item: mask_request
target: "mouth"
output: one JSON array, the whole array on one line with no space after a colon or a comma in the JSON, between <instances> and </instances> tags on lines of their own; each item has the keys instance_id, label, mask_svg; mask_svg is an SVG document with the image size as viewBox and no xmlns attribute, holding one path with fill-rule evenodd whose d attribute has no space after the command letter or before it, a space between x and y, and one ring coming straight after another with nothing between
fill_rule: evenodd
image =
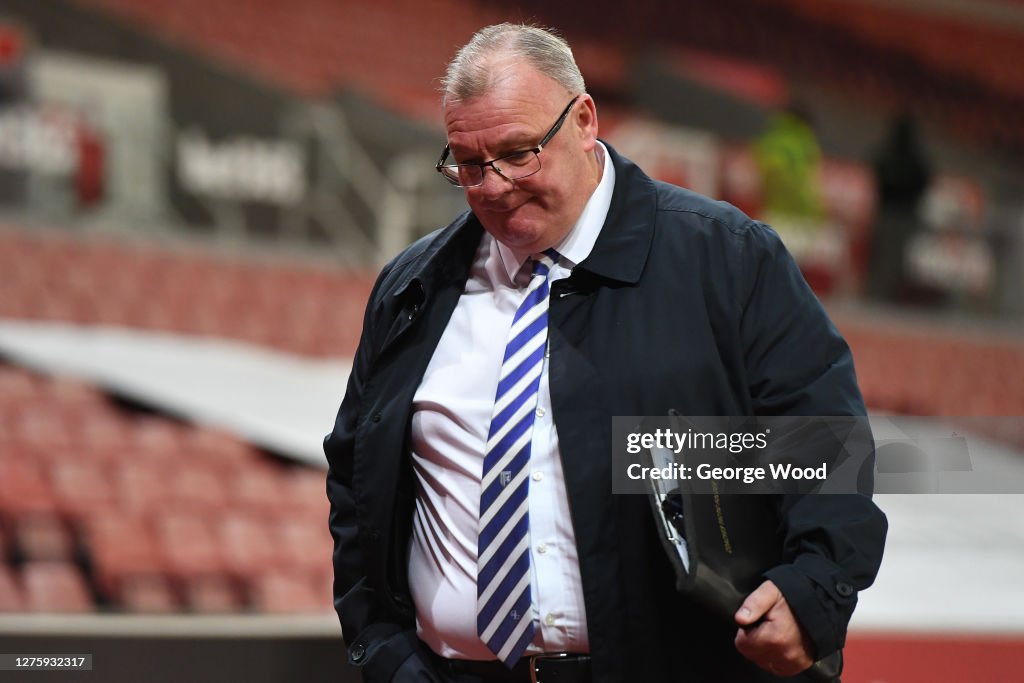
<instances>
[{"instance_id":1,"label":"mouth","mask_svg":"<svg viewBox=\"0 0 1024 683\"><path fill-rule=\"evenodd\" d=\"M490 206L484 208L491 213L511 213L515 211L530 202L533 199L531 198L512 206Z\"/></svg>"}]
</instances>

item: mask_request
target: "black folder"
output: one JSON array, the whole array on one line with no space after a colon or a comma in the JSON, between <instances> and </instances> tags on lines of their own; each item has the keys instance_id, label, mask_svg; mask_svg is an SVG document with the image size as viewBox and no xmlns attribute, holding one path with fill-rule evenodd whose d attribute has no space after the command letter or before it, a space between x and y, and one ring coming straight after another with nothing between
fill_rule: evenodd
<instances>
[{"instance_id":1,"label":"black folder","mask_svg":"<svg viewBox=\"0 0 1024 683\"><path fill-rule=\"evenodd\" d=\"M697 492L684 482L651 479L649 497L664 548L675 571L677 590L731 622L745 598L763 582L763 572L781 563L782 536L774 495L724 493L712 482L709 489L706 481ZM838 650L814 663L811 668L801 674L809 680L838 683L843 664L842 651ZM652 467L665 464L648 451Z\"/></svg>"}]
</instances>

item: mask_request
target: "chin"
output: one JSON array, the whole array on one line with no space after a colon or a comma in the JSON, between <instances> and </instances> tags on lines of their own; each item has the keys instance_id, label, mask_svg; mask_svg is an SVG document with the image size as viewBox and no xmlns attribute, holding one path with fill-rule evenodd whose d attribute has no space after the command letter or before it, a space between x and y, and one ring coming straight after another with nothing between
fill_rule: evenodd
<instances>
[{"instance_id":1,"label":"chin","mask_svg":"<svg viewBox=\"0 0 1024 683\"><path fill-rule=\"evenodd\" d=\"M537 244L542 244L545 234L544 227L533 221L525 221L511 220L509 221L495 221L493 229L488 227L488 231L500 242L513 249L522 250L537 251Z\"/></svg>"}]
</instances>

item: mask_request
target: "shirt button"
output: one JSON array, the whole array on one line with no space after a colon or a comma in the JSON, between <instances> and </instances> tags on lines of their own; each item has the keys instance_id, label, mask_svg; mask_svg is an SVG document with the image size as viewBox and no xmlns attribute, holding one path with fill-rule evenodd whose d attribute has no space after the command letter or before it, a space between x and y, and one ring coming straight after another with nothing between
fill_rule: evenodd
<instances>
[{"instance_id":1,"label":"shirt button","mask_svg":"<svg viewBox=\"0 0 1024 683\"><path fill-rule=\"evenodd\" d=\"M548 613L545 618L545 624L549 626L553 626L556 621L556 617L553 613Z\"/></svg>"},{"instance_id":2,"label":"shirt button","mask_svg":"<svg viewBox=\"0 0 1024 683\"><path fill-rule=\"evenodd\" d=\"M539 471L535 471L532 475L532 479L537 482L542 481L543 477L543 473Z\"/></svg>"},{"instance_id":3,"label":"shirt button","mask_svg":"<svg viewBox=\"0 0 1024 683\"><path fill-rule=\"evenodd\" d=\"M536 549L539 554L545 554L547 551L547 545L544 543L540 543L537 547Z\"/></svg>"},{"instance_id":4,"label":"shirt button","mask_svg":"<svg viewBox=\"0 0 1024 683\"><path fill-rule=\"evenodd\" d=\"M539 418L543 418L546 413L546 412L543 407L538 407L536 410L536 416Z\"/></svg>"}]
</instances>

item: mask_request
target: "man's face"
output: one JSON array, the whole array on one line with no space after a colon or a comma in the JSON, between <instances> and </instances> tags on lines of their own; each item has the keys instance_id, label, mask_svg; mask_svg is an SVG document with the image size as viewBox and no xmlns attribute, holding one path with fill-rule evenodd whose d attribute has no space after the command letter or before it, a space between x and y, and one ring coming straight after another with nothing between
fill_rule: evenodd
<instances>
[{"instance_id":1,"label":"man's face","mask_svg":"<svg viewBox=\"0 0 1024 683\"><path fill-rule=\"evenodd\" d=\"M597 133L596 113L590 96L583 94L573 107L563 125L540 152L541 171L513 182L503 178L491 168L486 169L482 185L464 189L468 204L487 231L496 239L520 254L537 253L560 242L571 229L600 179L600 168L593 154ZM483 162L536 146L556 121L574 94L526 64L509 60L495 66L493 87L486 94L464 101L449 101L445 107L444 116L452 158L458 163Z\"/></svg>"}]
</instances>

